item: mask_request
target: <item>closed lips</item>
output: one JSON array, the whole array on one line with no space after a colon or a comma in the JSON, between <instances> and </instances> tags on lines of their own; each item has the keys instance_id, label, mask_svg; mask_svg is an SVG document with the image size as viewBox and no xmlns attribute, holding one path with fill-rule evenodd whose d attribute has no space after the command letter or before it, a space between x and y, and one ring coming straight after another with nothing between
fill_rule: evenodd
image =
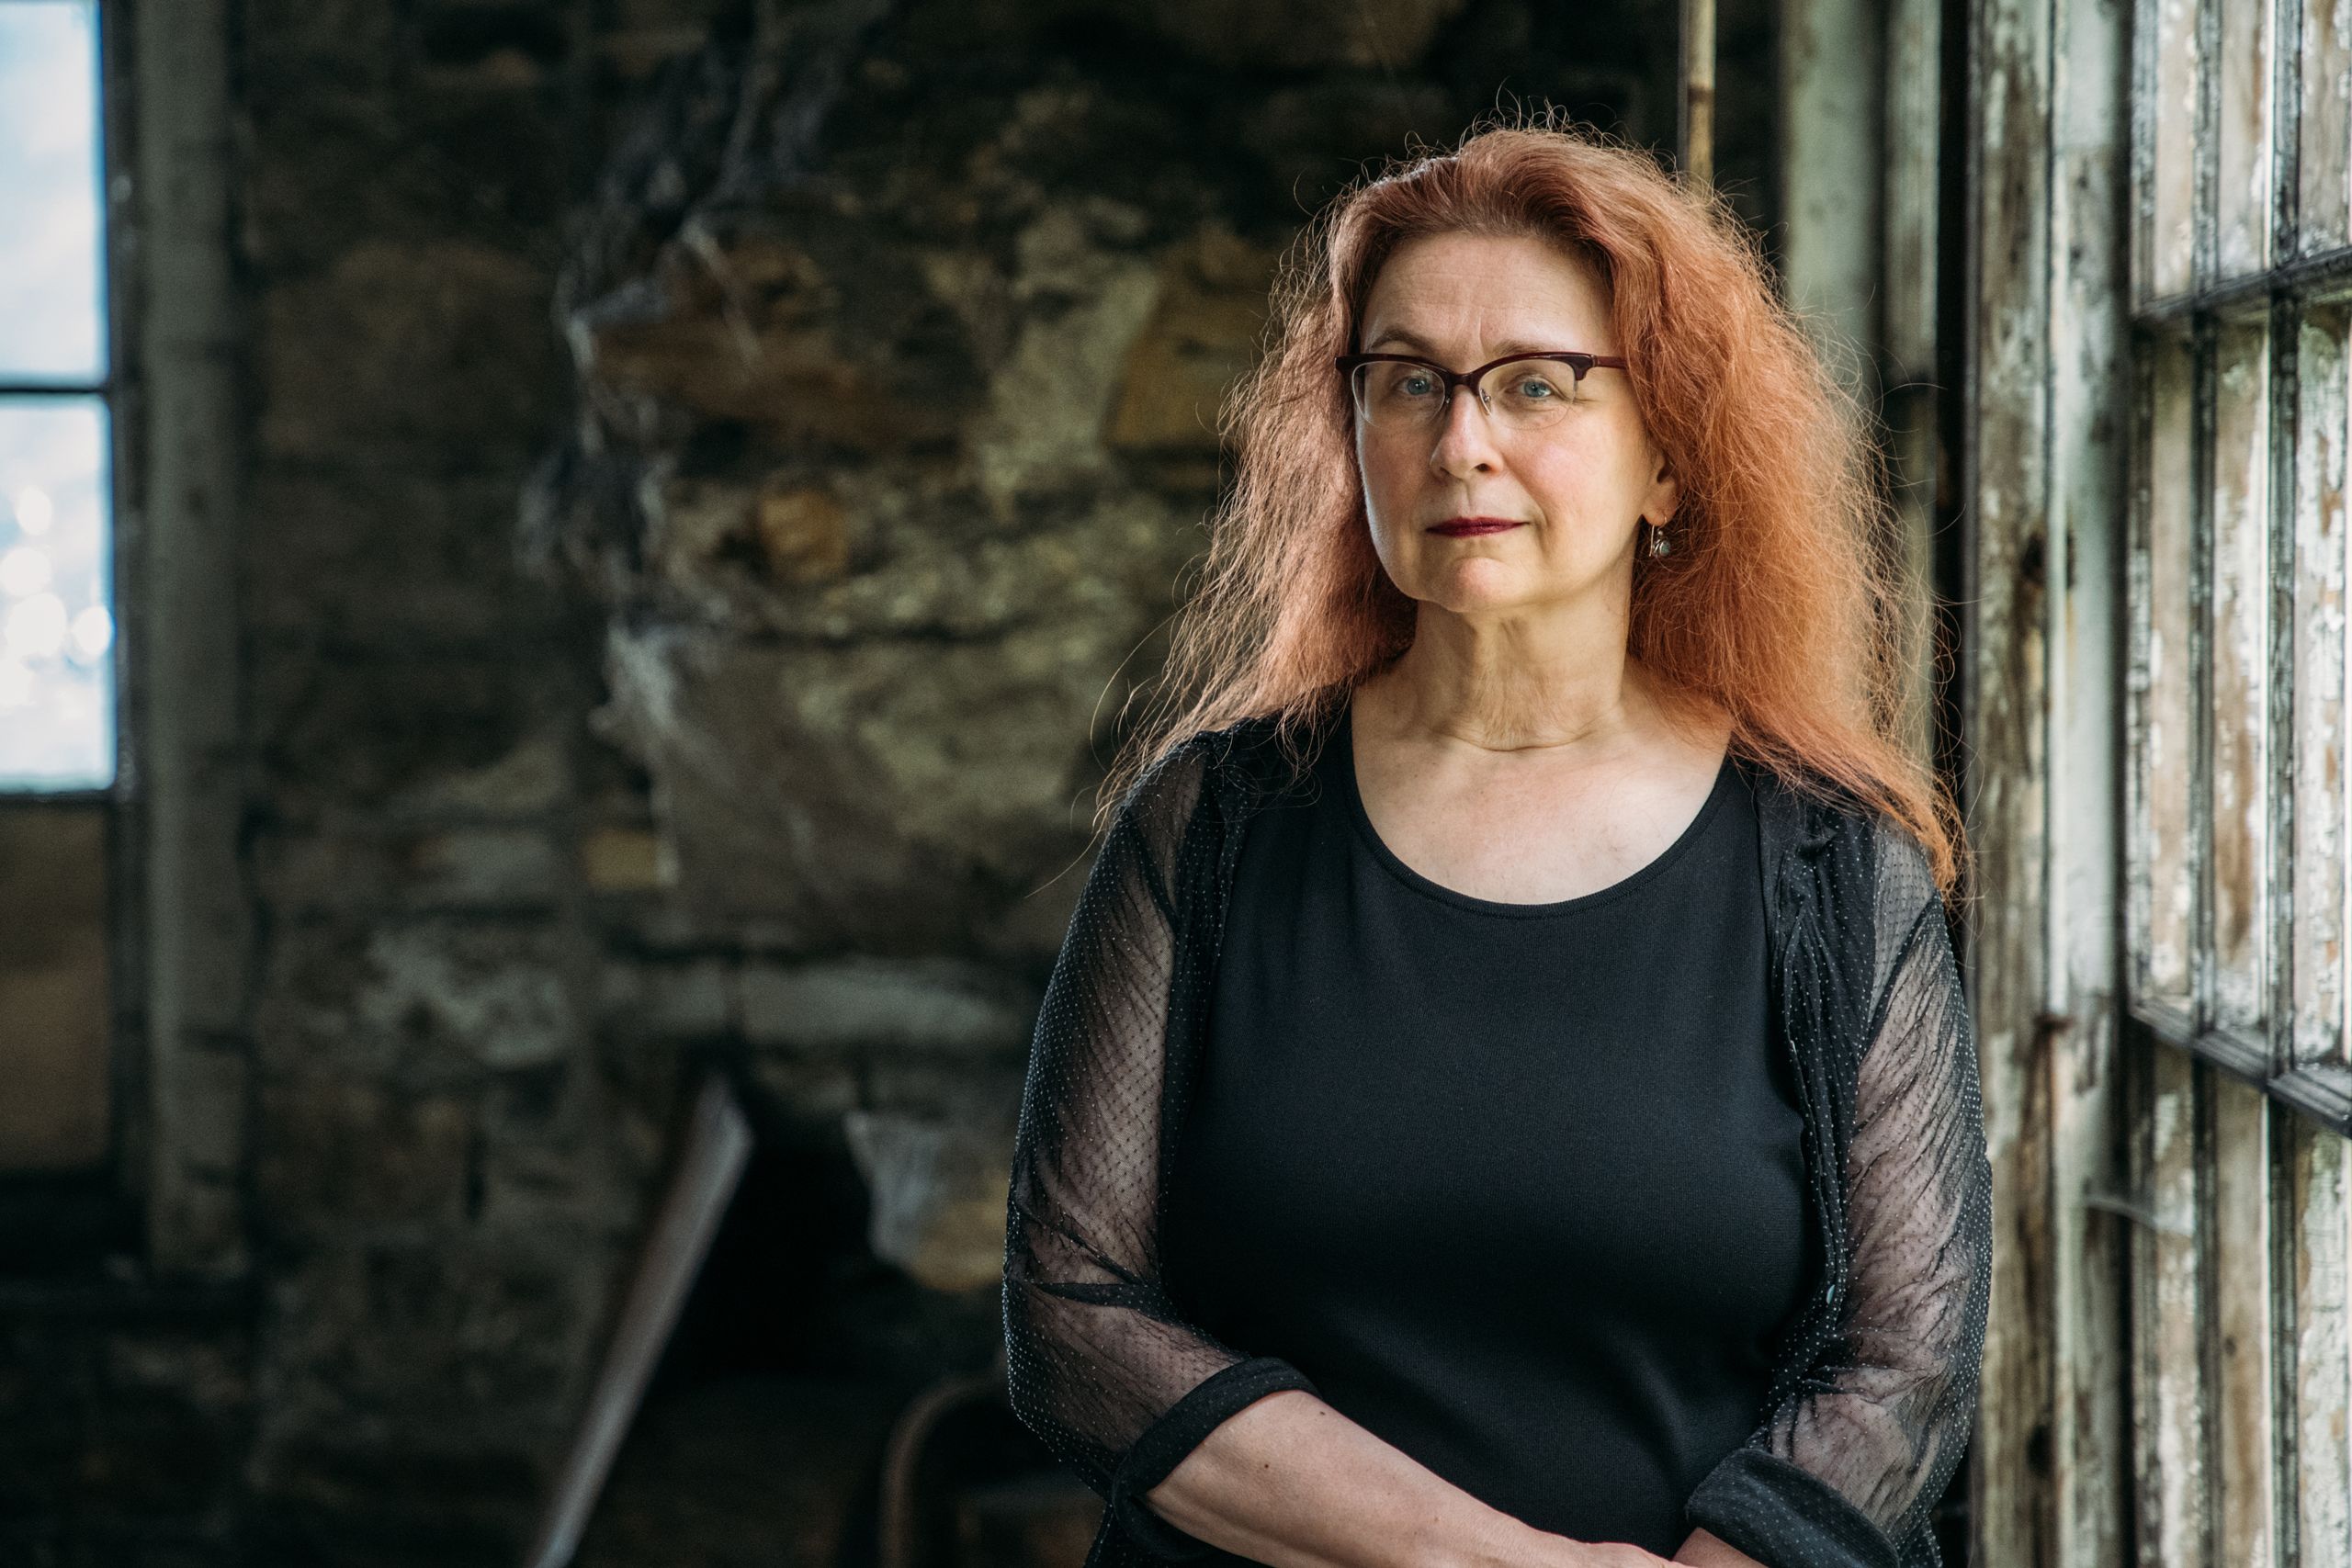
<instances>
[{"instance_id":1,"label":"closed lips","mask_svg":"<svg viewBox=\"0 0 2352 1568\"><path fill-rule=\"evenodd\" d=\"M1495 532L1522 525L1520 521L1487 517L1464 517L1451 519L1431 526L1429 531L1443 535L1457 536Z\"/></svg>"}]
</instances>

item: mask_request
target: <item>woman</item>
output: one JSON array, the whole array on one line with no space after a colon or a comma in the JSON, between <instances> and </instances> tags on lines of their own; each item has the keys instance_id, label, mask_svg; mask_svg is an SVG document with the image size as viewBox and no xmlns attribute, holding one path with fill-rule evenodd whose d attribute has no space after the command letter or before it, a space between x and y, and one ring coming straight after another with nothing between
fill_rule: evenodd
<instances>
[{"instance_id":1,"label":"woman","mask_svg":"<svg viewBox=\"0 0 2352 1568\"><path fill-rule=\"evenodd\" d=\"M1341 196L1308 232L1279 290L1272 348L1236 401L1239 477L1176 642L1159 709L1112 776L1110 827L1057 961L1037 1026L1012 1168L1004 1309L1013 1406L1109 1502L1091 1567L1195 1558L1298 1567L1936 1564L1928 1518L1969 1435L1990 1279L1990 1190L1970 1029L1943 914L1958 874L1951 804L1902 745L1907 594L1871 543L1876 503L1862 423L1779 306L1738 223L1633 151L1549 127L1494 129Z\"/></svg>"}]
</instances>

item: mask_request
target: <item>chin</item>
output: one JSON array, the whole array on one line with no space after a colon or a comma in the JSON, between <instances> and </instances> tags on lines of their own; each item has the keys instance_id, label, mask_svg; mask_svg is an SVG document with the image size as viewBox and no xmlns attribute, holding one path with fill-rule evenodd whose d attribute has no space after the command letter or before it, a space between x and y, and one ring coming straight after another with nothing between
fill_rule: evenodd
<instances>
[{"instance_id":1,"label":"chin","mask_svg":"<svg viewBox=\"0 0 2352 1568\"><path fill-rule=\"evenodd\" d=\"M1446 570L1431 574L1422 586L1424 590L1412 595L1458 614L1521 608L1550 597L1514 565L1488 558L1474 558L1459 563Z\"/></svg>"}]
</instances>

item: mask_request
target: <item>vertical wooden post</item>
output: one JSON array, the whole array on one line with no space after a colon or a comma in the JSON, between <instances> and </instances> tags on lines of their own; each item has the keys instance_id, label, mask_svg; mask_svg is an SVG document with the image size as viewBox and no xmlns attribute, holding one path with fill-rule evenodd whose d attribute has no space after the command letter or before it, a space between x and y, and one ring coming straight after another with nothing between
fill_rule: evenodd
<instances>
[{"instance_id":1,"label":"vertical wooden post","mask_svg":"<svg viewBox=\"0 0 2352 1568\"><path fill-rule=\"evenodd\" d=\"M2124 471L2115 407L2131 405L2122 369L2127 332L2121 208L2124 24L2109 0L1979 0L1971 41L1972 433L1965 486L1973 527L1968 666L1969 815L1981 892L1972 976L1996 1187L1996 1283L1973 1473L1976 1561L2028 1568L2105 1568L2121 1562L2129 1488L2121 1397L2126 1374L2120 1280L2128 1243L2105 1196L2123 1185L2116 1156L2116 739Z\"/></svg>"},{"instance_id":2,"label":"vertical wooden post","mask_svg":"<svg viewBox=\"0 0 2352 1568\"><path fill-rule=\"evenodd\" d=\"M1778 0L1779 156L1782 234L1781 273L1786 299L1835 372L1865 406L1876 407L1881 390L1880 358L1887 284L1883 243L1887 169L1887 0Z\"/></svg>"},{"instance_id":3,"label":"vertical wooden post","mask_svg":"<svg viewBox=\"0 0 2352 1568\"><path fill-rule=\"evenodd\" d=\"M1681 0L1681 58L1679 127L1679 165L1694 182L1713 185L1715 62L1715 0Z\"/></svg>"},{"instance_id":4,"label":"vertical wooden post","mask_svg":"<svg viewBox=\"0 0 2352 1568\"><path fill-rule=\"evenodd\" d=\"M250 912L238 837L244 807L238 645L239 356L245 347L232 267L235 132L231 100L234 34L229 0L141 0L131 10L133 88L141 117L133 167L140 324L131 418L140 422L123 597L133 612L121 646L130 661L124 783L141 802L148 1024L144 1111L131 1125L144 1145L149 1244L155 1269L168 1274L232 1277L250 1264L241 1184L247 1134Z\"/></svg>"}]
</instances>

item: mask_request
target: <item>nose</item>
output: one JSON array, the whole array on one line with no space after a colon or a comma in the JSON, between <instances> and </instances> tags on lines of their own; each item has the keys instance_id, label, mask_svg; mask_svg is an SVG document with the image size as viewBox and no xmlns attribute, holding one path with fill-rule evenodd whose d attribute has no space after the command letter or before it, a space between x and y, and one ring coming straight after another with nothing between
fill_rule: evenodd
<instances>
[{"instance_id":1,"label":"nose","mask_svg":"<svg viewBox=\"0 0 2352 1568\"><path fill-rule=\"evenodd\" d=\"M1433 470L1445 477L1458 479L1494 469L1498 459L1493 442L1493 426L1479 398L1465 388L1454 388L1443 411L1435 433L1430 459Z\"/></svg>"}]
</instances>

